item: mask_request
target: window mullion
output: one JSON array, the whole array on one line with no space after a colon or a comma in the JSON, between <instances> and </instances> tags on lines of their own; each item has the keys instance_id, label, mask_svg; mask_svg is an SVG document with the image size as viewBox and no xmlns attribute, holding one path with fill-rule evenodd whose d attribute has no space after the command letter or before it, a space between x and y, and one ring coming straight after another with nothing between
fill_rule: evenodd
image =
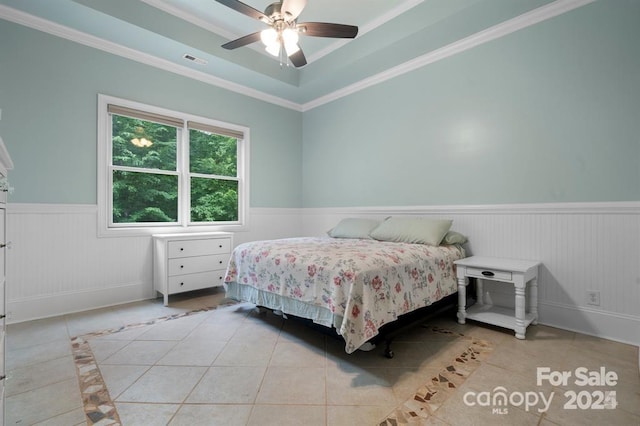
<instances>
[{"instance_id":1,"label":"window mullion","mask_svg":"<svg viewBox=\"0 0 640 426\"><path fill-rule=\"evenodd\" d=\"M180 175L177 171L154 169L127 166L111 165L110 167L111 173L116 170L121 171L133 172L144 173L154 174L167 175Z\"/></svg>"},{"instance_id":2,"label":"window mullion","mask_svg":"<svg viewBox=\"0 0 640 426\"><path fill-rule=\"evenodd\" d=\"M212 179L223 180L233 181L237 181L241 180L237 177L211 174L193 173L189 173L190 178L201 178Z\"/></svg>"},{"instance_id":3,"label":"window mullion","mask_svg":"<svg viewBox=\"0 0 640 426\"><path fill-rule=\"evenodd\" d=\"M189 132L185 126L181 130L181 135L180 140L181 146L179 151L180 153L179 163L180 175L180 189L179 194L180 210L180 225L187 227L190 223L190 169L189 160L190 156L189 147Z\"/></svg>"}]
</instances>

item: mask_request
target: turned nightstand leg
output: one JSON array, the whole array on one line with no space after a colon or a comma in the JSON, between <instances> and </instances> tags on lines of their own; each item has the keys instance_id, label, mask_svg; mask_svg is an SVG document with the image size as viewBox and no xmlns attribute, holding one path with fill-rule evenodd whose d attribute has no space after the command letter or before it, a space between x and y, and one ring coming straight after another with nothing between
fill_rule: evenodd
<instances>
[{"instance_id":1,"label":"turned nightstand leg","mask_svg":"<svg viewBox=\"0 0 640 426\"><path fill-rule=\"evenodd\" d=\"M465 324L466 318L466 287L467 281L466 277L461 277L457 279L458 283L458 309L457 316L459 324Z\"/></svg>"},{"instance_id":2,"label":"turned nightstand leg","mask_svg":"<svg viewBox=\"0 0 640 426\"><path fill-rule=\"evenodd\" d=\"M538 293L537 277L534 277L530 282L530 313L533 317L531 324L536 325L538 322L538 296L537 291Z\"/></svg>"},{"instance_id":3,"label":"turned nightstand leg","mask_svg":"<svg viewBox=\"0 0 640 426\"><path fill-rule=\"evenodd\" d=\"M521 339L525 339L526 326L525 319L525 308L526 304L525 293L525 283L521 281L515 283L515 334L516 338Z\"/></svg>"}]
</instances>

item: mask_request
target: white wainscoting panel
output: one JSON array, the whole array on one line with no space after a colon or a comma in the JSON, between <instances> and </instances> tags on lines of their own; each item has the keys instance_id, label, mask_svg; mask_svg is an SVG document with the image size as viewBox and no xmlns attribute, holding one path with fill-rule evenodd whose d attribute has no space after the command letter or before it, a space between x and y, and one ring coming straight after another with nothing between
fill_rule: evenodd
<instances>
[{"instance_id":1,"label":"white wainscoting panel","mask_svg":"<svg viewBox=\"0 0 640 426\"><path fill-rule=\"evenodd\" d=\"M12 323L119 304L156 297L152 281L152 245L150 236L97 238L97 205L9 204L7 222L7 239L12 242L12 247L7 253L7 297L8 321ZM299 209L252 209L249 231L234 233L235 245L246 241L287 237L300 235L301 218Z\"/></svg>"},{"instance_id":2,"label":"white wainscoting panel","mask_svg":"<svg viewBox=\"0 0 640 426\"><path fill-rule=\"evenodd\" d=\"M304 209L303 229L306 234L321 235L345 217L365 217L382 219L391 215L419 215L453 219L453 229L468 236L470 242L465 246L470 254L540 260L543 265L540 272L539 299L541 323L636 345L640 344L640 203L577 203L480 206L449 206ZM501 284L487 282L485 287L494 303L500 305L513 306L513 289ZM600 292L600 306L587 305L586 290Z\"/></svg>"}]
</instances>

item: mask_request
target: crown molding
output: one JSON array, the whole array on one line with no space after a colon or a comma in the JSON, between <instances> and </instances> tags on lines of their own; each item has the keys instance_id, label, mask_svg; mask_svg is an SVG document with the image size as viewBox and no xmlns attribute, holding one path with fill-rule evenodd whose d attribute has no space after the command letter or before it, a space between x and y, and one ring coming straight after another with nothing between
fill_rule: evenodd
<instances>
[{"instance_id":1,"label":"crown molding","mask_svg":"<svg viewBox=\"0 0 640 426\"><path fill-rule=\"evenodd\" d=\"M557 16L591 3L596 0L558 0L554 2L493 26L484 30L391 68L355 83L301 105L304 112L378 84L446 58L473 48Z\"/></svg>"},{"instance_id":2,"label":"crown molding","mask_svg":"<svg viewBox=\"0 0 640 426\"><path fill-rule=\"evenodd\" d=\"M68 27L12 8L4 5L0 5L0 18L21 25L103 51L176 74L183 76L260 100L301 112L301 105L297 103L218 77L177 64L162 58L139 51Z\"/></svg>"},{"instance_id":3,"label":"crown molding","mask_svg":"<svg viewBox=\"0 0 640 426\"><path fill-rule=\"evenodd\" d=\"M240 36L230 31L203 19L200 17L187 12L173 5L168 3L164 0L140 0L140 1L160 10L192 24L212 33L222 36L229 40L237 39ZM268 53L262 48L255 45L244 46L275 61L279 60Z\"/></svg>"},{"instance_id":4,"label":"crown molding","mask_svg":"<svg viewBox=\"0 0 640 426\"><path fill-rule=\"evenodd\" d=\"M424 2L424 0L407 0L396 6L384 14L360 27L358 33L357 38L361 37L365 34L375 29L398 16ZM309 63L312 63L345 45L351 41L350 39L338 39L325 48L311 55L307 58Z\"/></svg>"},{"instance_id":5,"label":"crown molding","mask_svg":"<svg viewBox=\"0 0 640 426\"><path fill-rule=\"evenodd\" d=\"M189 68L155 56L108 41L103 39L0 4L0 18L56 36L151 66L263 101L301 112L305 112L368 88L454 55L465 51L594 2L595 0L557 0L550 3L423 55L347 86L303 104L298 103L257 90L244 85ZM403 13L402 7L410 8L424 0L412 0L394 9L389 13ZM150 0L142 0L154 6L158 1ZM372 25L379 25L376 20Z\"/></svg>"},{"instance_id":6,"label":"crown molding","mask_svg":"<svg viewBox=\"0 0 640 426\"><path fill-rule=\"evenodd\" d=\"M208 31L219 35L229 39L233 39L237 37L237 35L219 26L213 24L200 17L187 12L163 0L140 0L141 2L158 9Z\"/></svg>"},{"instance_id":7,"label":"crown molding","mask_svg":"<svg viewBox=\"0 0 640 426\"><path fill-rule=\"evenodd\" d=\"M139 0L147 4L206 30L217 34L231 40L239 37L243 34L237 34L232 32L217 25L214 25L198 16L196 16L168 3L164 0ZM425 0L405 0L382 15L360 27L358 37L359 37L376 28L416 6ZM339 39L317 52L307 57L307 62L310 64L319 59L338 49L352 40L347 39ZM262 47L245 46L276 61L279 59L268 54Z\"/></svg>"}]
</instances>

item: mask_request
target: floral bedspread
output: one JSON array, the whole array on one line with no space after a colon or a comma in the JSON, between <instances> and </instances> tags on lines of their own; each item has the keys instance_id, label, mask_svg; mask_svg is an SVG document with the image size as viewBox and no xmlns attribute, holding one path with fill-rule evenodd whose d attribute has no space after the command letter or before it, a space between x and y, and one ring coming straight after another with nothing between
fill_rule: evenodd
<instances>
[{"instance_id":1,"label":"floral bedspread","mask_svg":"<svg viewBox=\"0 0 640 426\"><path fill-rule=\"evenodd\" d=\"M457 246L435 246L357 239L340 239L324 237L308 237L252 242L239 245L233 252L227 270L225 282L233 282L330 310L333 314L343 317L338 333L346 340L346 352L350 353L377 334L380 327L401 315L431 304L457 291L457 283L453 261L465 257L464 249Z\"/></svg>"}]
</instances>

